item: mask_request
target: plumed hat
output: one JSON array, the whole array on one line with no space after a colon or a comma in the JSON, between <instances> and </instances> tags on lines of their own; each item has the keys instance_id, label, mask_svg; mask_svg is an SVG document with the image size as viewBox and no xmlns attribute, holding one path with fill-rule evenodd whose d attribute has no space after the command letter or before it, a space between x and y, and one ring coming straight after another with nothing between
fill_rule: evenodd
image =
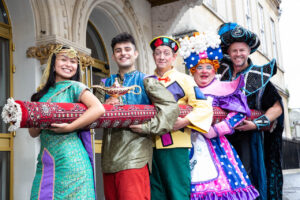
<instances>
[{"instance_id":1,"label":"plumed hat","mask_svg":"<svg viewBox=\"0 0 300 200\"><path fill-rule=\"evenodd\" d=\"M220 47L220 45L221 41L218 34L211 32L207 32L201 33L197 32L193 34L195 36L180 38L179 40L181 47L179 51L180 54L183 58L186 66L188 70L195 67L199 64L204 63L212 63L216 71L219 66L219 62L223 57L222 51Z\"/></svg>"},{"instance_id":2,"label":"plumed hat","mask_svg":"<svg viewBox=\"0 0 300 200\"><path fill-rule=\"evenodd\" d=\"M159 46L163 45L168 46L172 49L175 54L178 51L179 47L179 43L174 39L170 37L164 36L159 36L154 38L153 38L151 42L150 41L150 46L153 51Z\"/></svg>"},{"instance_id":3,"label":"plumed hat","mask_svg":"<svg viewBox=\"0 0 300 200\"><path fill-rule=\"evenodd\" d=\"M227 51L231 44L235 42L244 42L251 48L250 53L252 53L256 51L260 44L260 41L256 34L245 28L241 26L236 23L229 22L221 25L219 29L218 34L220 35L221 43L221 47L224 53L227 53Z\"/></svg>"}]
</instances>

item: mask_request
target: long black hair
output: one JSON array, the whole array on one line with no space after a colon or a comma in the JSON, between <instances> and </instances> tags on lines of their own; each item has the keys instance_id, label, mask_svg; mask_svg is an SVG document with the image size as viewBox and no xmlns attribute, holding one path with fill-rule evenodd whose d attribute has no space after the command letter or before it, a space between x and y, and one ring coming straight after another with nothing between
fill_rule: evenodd
<instances>
[{"instance_id":1,"label":"long black hair","mask_svg":"<svg viewBox=\"0 0 300 200\"><path fill-rule=\"evenodd\" d=\"M56 82L55 83L56 77L56 73L54 69L55 69L56 54L54 53L53 53L50 64L50 68L49 75L48 79L44 87L39 91L35 93L31 96L31 101L38 101L48 92L49 88L54 86ZM70 80L79 81L81 80L80 73L81 68L80 66L80 62L78 59L78 64L76 74L70 78ZM65 45L60 49L70 49L70 47L66 45Z\"/></svg>"}]
</instances>

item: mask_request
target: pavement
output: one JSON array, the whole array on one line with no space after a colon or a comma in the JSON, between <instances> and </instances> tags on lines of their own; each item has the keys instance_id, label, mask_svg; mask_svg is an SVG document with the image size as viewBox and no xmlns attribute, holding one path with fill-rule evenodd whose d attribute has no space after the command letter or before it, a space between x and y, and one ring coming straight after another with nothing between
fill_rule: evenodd
<instances>
[{"instance_id":1,"label":"pavement","mask_svg":"<svg viewBox=\"0 0 300 200\"><path fill-rule=\"evenodd\" d=\"M284 183L283 186L283 200L300 200L300 169L290 169L288 170L283 170Z\"/></svg>"}]
</instances>

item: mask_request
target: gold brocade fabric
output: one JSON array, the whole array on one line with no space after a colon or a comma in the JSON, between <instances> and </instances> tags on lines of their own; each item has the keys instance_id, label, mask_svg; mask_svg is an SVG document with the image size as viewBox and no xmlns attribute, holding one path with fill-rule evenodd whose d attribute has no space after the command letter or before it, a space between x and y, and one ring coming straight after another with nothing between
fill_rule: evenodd
<instances>
[{"instance_id":1,"label":"gold brocade fabric","mask_svg":"<svg viewBox=\"0 0 300 200\"><path fill-rule=\"evenodd\" d=\"M144 78L139 71L126 75L124 82L135 79L132 84L140 85L144 89L152 103L155 105L158 114L148 122L142 125L143 133L137 133L133 132L128 128L113 128L105 129L104 132L102 150L102 171L105 173L113 173L128 169L141 168L148 164L150 170L151 170L153 143L153 136L163 134L171 130L179 114L179 108L172 94L154 78ZM134 98L127 97L126 102L133 104L144 104L134 101L139 98L132 97Z\"/></svg>"}]
</instances>

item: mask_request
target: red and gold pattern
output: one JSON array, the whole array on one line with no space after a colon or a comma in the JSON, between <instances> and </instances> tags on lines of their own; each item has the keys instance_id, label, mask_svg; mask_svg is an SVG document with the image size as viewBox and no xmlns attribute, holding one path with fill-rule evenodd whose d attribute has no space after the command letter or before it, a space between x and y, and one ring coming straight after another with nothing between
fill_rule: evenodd
<instances>
[{"instance_id":1,"label":"red and gold pattern","mask_svg":"<svg viewBox=\"0 0 300 200\"><path fill-rule=\"evenodd\" d=\"M84 104L78 103L50 103L38 102L16 101L21 107L22 113L22 118L20 126L22 128L37 127L41 127L45 128L50 127L51 123L70 123L76 119L82 114L84 113L87 108ZM154 106L150 105L126 105L116 106L104 104L105 114L86 128L114 128L127 127L132 124L138 124L143 123L150 120L156 113ZM182 117L188 114L192 109L191 107L187 106L182 106L180 114Z\"/></svg>"},{"instance_id":2,"label":"red and gold pattern","mask_svg":"<svg viewBox=\"0 0 300 200\"><path fill-rule=\"evenodd\" d=\"M51 125L51 123L70 123L78 118L80 115L84 113L87 108L84 104L78 103L55 103L37 102L19 101L15 101L15 106L18 104L22 113L19 115L21 118L19 127L15 128L28 128L32 127L49 128ZM86 128L122 128L127 127L132 124L138 124L143 123L150 120L156 113L155 107L152 105L121 105L116 106L104 104L105 110L105 114ZM218 107L214 107L214 116L213 123L217 123L221 121L226 117L227 113ZM180 117L184 117L190 112L192 111L192 107L184 105L179 105L180 109ZM262 115L262 112L256 110L252 110L251 120L252 120ZM8 109L4 112L8 113L6 115L10 116L15 115L14 111L8 111ZM15 120L6 120L5 123L15 123Z\"/></svg>"}]
</instances>

